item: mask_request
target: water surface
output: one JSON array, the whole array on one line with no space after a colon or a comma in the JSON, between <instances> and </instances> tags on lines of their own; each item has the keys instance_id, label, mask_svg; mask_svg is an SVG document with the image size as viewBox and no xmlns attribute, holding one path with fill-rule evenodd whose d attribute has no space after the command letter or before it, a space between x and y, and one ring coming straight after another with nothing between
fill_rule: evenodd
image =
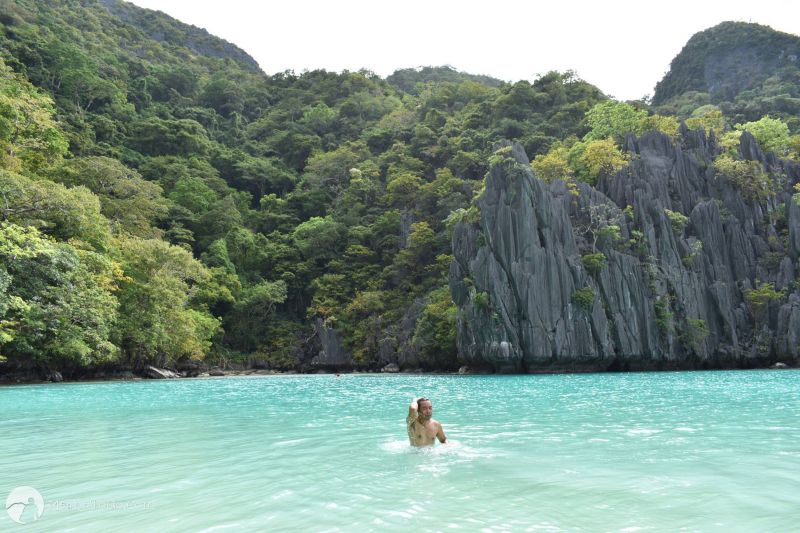
<instances>
[{"instance_id":1,"label":"water surface","mask_svg":"<svg viewBox=\"0 0 800 533\"><path fill-rule=\"evenodd\" d=\"M47 384L0 388L0 500L17 486L34 486L45 499L45 513L35 522L19 526L0 510L0 529L7 531L355 531L461 530L472 531L796 531L800 520L800 371L759 371L515 376L345 375L238 377L199 380ZM409 448L403 420L411 397L429 396L451 442L424 450Z\"/></svg>"}]
</instances>

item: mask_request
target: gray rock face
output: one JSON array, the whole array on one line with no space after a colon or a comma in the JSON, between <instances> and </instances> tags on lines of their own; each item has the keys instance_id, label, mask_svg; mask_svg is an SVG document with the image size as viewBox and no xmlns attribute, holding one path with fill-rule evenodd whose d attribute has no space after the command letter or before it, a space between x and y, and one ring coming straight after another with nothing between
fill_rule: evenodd
<instances>
[{"instance_id":1,"label":"gray rock face","mask_svg":"<svg viewBox=\"0 0 800 533\"><path fill-rule=\"evenodd\" d=\"M382 372L387 373L398 373L400 370L399 366L395 363L389 363L382 368Z\"/></svg>"},{"instance_id":2,"label":"gray rock face","mask_svg":"<svg viewBox=\"0 0 800 533\"><path fill-rule=\"evenodd\" d=\"M349 368L353 366L354 362L352 356L344 347L341 335L337 330L328 327L323 323L321 319L317 319L314 324L314 328L318 339L322 348L318 355L313 358L311 362L312 367L325 368Z\"/></svg>"},{"instance_id":3,"label":"gray rock face","mask_svg":"<svg viewBox=\"0 0 800 533\"><path fill-rule=\"evenodd\" d=\"M726 177L716 174L711 162L720 149L700 131L682 131L678 144L659 132L625 139L632 163L615 175L600 180L595 188L580 183L577 197L561 181L547 184L535 178L523 149L515 145L491 166L478 206L481 214L479 224L458 223L452 237L454 259L448 275L452 296L458 306L457 339L460 360L469 365L503 371L692 368L748 366L787 357L797 358L800 342L800 297L796 281L800 239L800 210L791 203L791 188L800 176L799 165L763 155L750 134L742 135L740 155L760 163L773 175L787 178L776 182L779 193L763 204L746 199ZM767 281L787 290L783 296L754 311L746 302L745 290Z\"/></svg>"},{"instance_id":4,"label":"gray rock face","mask_svg":"<svg viewBox=\"0 0 800 533\"><path fill-rule=\"evenodd\" d=\"M180 375L170 370L157 368L152 366L147 366L144 370L144 376L148 378L155 379L172 379L181 377Z\"/></svg>"}]
</instances>

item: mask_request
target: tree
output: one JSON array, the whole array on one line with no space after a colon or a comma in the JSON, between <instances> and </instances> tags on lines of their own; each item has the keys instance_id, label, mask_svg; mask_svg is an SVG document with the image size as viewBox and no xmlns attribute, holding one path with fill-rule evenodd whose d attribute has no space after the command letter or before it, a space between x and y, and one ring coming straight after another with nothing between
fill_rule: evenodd
<instances>
[{"instance_id":1,"label":"tree","mask_svg":"<svg viewBox=\"0 0 800 533\"><path fill-rule=\"evenodd\" d=\"M406 208L413 206L423 184L422 178L410 172L404 172L394 176L388 183L386 188L387 194L386 198L389 205L393 207Z\"/></svg>"},{"instance_id":2,"label":"tree","mask_svg":"<svg viewBox=\"0 0 800 533\"><path fill-rule=\"evenodd\" d=\"M40 179L34 180L22 175L0 170L0 197L3 203L0 207L0 220L7 220L20 225L32 225L58 240L64 241L75 239L91 246L98 250L103 250L107 248L110 236L108 220L101 214L99 199L83 186L67 189L63 185Z\"/></svg>"},{"instance_id":3,"label":"tree","mask_svg":"<svg viewBox=\"0 0 800 533\"><path fill-rule=\"evenodd\" d=\"M350 143L329 152L317 152L309 158L303 176L304 183L311 187L320 188L327 191L333 196L339 193L348 183L350 176L350 171L370 155L363 143Z\"/></svg>"},{"instance_id":4,"label":"tree","mask_svg":"<svg viewBox=\"0 0 800 533\"><path fill-rule=\"evenodd\" d=\"M68 147L66 138L54 120L55 111L51 99L38 91L20 76L16 74L0 58L0 168L17 171L26 170L36 171L44 166L57 162L66 152Z\"/></svg>"},{"instance_id":5,"label":"tree","mask_svg":"<svg viewBox=\"0 0 800 533\"><path fill-rule=\"evenodd\" d=\"M61 167L51 173L53 179L71 187L84 186L99 197L101 205L101 213L111 222L114 229L145 238L160 236L162 232L155 226L168 216L168 202L162 197L162 189L158 184L144 180L138 172L127 167L118 161L107 157L88 157L69 160Z\"/></svg>"},{"instance_id":6,"label":"tree","mask_svg":"<svg viewBox=\"0 0 800 533\"><path fill-rule=\"evenodd\" d=\"M584 151L580 159L588 172L588 182L592 184L596 183L597 179L602 176L608 177L622 168L628 162L628 158L619 149L612 139L609 138L600 140L593 140L586 143Z\"/></svg>"},{"instance_id":7,"label":"tree","mask_svg":"<svg viewBox=\"0 0 800 533\"><path fill-rule=\"evenodd\" d=\"M318 135L323 135L329 132L334 125L337 117L336 111L330 108L324 103L320 103L312 107L307 109L303 114L302 122Z\"/></svg>"},{"instance_id":8,"label":"tree","mask_svg":"<svg viewBox=\"0 0 800 533\"><path fill-rule=\"evenodd\" d=\"M573 176L574 172L569 163L568 157L569 155L568 150L564 145L560 144L555 146L546 154L537 155L531 164L537 177L548 183L557 180L562 180L567 181Z\"/></svg>"},{"instance_id":9,"label":"tree","mask_svg":"<svg viewBox=\"0 0 800 533\"><path fill-rule=\"evenodd\" d=\"M209 271L187 251L159 240L130 237L118 237L114 252L123 269L125 278L121 283L118 298L120 303L119 318L113 336L126 359L136 366L145 364L170 365L181 359L202 359L211 347L211 339L217 332L220 322L205 310L194 308L190 305L197 288L210 277Z\"/></svg>"},{"instance_id":10,"label":"tree","mask_svg":"<svg viewBox=\"0 0 800 533\"><path fill-rule=\"evenodd\" d=\"M746 289L744 292L745 299L753 316L757 323L763 323L766 319L766 313L769 305L773 302L779 300L784 297L786 293L786 289L781 289L780 291L776 291L773 283L763 282L758 282L755 289Z\"/></svg>"},{"instance_id":11,"label":"tree","mask_svg":"<svg viewBox=\"0 0 800 533\"><path fill-rule=\"evenodd\" d=\"M736 160L728 154L722 154L714 160L714 169L719 173L727 177L741 192L745 198L755 201L764 201L775 192L775 184L758 161Z\"/></svg>"},{"instance_id":12,"label":"tree","mask_svg":"<svg viewBox=\"0 0 800 533\"><path fill-rule=\"evenodd\" d=\"M726 124L724 116L718 107L709 104L697 108L692 113L690 117L685 120L686 126L691 130L703 128L708 135L712 130L718 135L725 131Z\"/></svg>"},{"instance_id":13,"label":"tree","mask_svg":"<svg viewBox=\"0 0 800 533\"><path fill-rule=\"evenodd\" d=\"M420 351L420 360L435 368L445 368L452 367L457 364L456 335L456 319L457 309L451 298L449 287L442 287L431 292L419 318L416 323L412 343Z\"/></svg>"},{"instance_id":14,"label":"tree","mask_svg":"<svg viewBox=\"0 0 800 533\"><path fill-rule=\"evenodd\" d=\"M305 258L313 260L329 259L336 255L341 246L341 238L343 231L341 225L329 217L313 217L298 225L293 232L293 241Z\"/></svg>"},{"instance_id":15,"label":"tree","mask_svg":"<svg viewBox=\"0 0 800 533\"><path fill-rule=\"evenodd\" d=\"M205 213L218 198L217 194L212 190L202 178L195 176L183 176L176 182L173 190L169 193L169 198L177 204L184 207L197 214Z\"/></svg>"},{"instance_id":16,"label":"tree","mask_svg":"<svg viewBox=\"0 0 800 533\"><path fill-rule=\"evenodd\" d=\"M266 341L265 331L274 314L275 307L285 301L287 297L287 285L282 281L263 281L259 283L243 289L241 298L237 301L226 323L227 337L234 347L247 351L253 351Z\"/></svg>"},{"instance_id":17,"label":"tree","mask_svg":"<svg viewBox=\"0 0 800 533\"><path fill-rule=\"evenodd\" d=\"M588 141L612 138L620 140L629 133L641 133L642 125L648 114L645 110L638 110L628 104L609 100L604 102L597 104L586 113L586 121L591 130L583 139Z\"/></svg>"},{"instance_id":18,"label":"tree","mask_svg":"<svg viewBox=\"0 0 800 533\"><path fill-rule=\"evenodd\" d=\"M754 136L763 150L775 152L778 156L785 156L789 154L790 134L788 126L781 119L774 119L766 116L757 121L736 125L735 129L741 131L747 131Z\"/></svg>"},{"instance_id":19,"label":"tree","mask_svg":"<svg viewBox=\"0 0 800 533\"><path fill-rule=\"evenodd\" d=\"M189 156L207 153L211 146L205 128L195 120L187 119L163 119L156 117L150 117L138 121L130 126L130 133L127 143L130 147L146 155L170 155Z\"/></svg>"},{"instance_id":20,"label":"tree","mask_svg":"<svg viewBox=\"0 0 800 533\"><path fill-rule=\"evenodd\" d=\"M66 365L79 366L103 363L116 358L119 349L109 340L117 315L117 302L113 295L121 278L119 266L106 256L91 251L77 249L65 243L57 243L44 237L34 228L2 223L0 229L0 283L0 352L18 365L62 368Z\"/></svg>"}]
</instances>

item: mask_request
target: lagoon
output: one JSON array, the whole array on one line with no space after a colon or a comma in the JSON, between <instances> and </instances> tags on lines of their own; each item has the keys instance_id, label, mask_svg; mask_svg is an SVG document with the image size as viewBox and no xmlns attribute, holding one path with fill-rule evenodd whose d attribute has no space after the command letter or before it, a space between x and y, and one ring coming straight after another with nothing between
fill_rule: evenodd
<instances>
[{"instance_id":1,"label":"lagoon","mask_svg":"<svg viewBox=\"0 0 800 533\"><path fill-rule=\"evenodd\" d=\"M411 531L576 531L793 531L800 522L800 371L740 371L498 376L407 375L292 375L128 382L63 383L0 388L0 496L4 499L16 486L33 486L45 499L43 514L36 520L35 508L29 506L22 526L0 511L2 531ZM428 449L411 449L405 434L404 420L411 397L429 396L451 442Z\"/></svg>"}]
</instances>

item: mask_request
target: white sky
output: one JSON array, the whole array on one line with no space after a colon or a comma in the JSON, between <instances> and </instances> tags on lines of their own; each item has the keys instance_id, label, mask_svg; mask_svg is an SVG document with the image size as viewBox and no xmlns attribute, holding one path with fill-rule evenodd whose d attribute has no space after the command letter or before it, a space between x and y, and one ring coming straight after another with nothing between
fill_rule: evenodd
<instances>
[{"instance_id":1,"label":"white sky","mask_svg":"<svg viewBox=\"0 0 800 533\"><path fill-rule=\"evenodd\" d=\"M134 0L133 4L162 11L186 23L199 26L247 51L268 75L289 69L299 73L321 67L330 71L369 69L384 77L399 68L450 65L461 71L488 75L508 81L531 80L550 70L575 70L579 76L617 99L635 99L652 93L655 85L669 69L669 63L693 34L728 19L769 25L777 30L800 35L800 0L674 0L655 2L624 0L593 0L497 1L445 0L286 0L279 2L236 0Z\"/></svg>"}]
</instances>

